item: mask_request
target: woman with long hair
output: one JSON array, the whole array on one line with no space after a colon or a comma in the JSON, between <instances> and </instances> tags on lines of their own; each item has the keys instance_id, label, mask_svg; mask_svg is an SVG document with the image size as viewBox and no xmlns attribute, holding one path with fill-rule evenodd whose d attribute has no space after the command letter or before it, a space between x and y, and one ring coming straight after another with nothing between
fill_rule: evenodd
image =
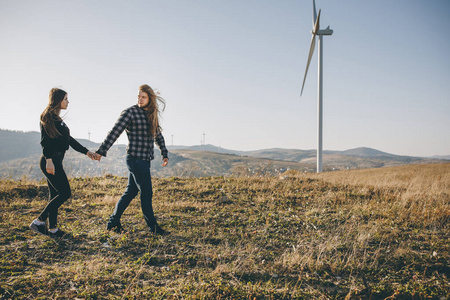
<instances>
[{"instance_id":1,"label":"woman with long hair","mask_svg":"<svg viewBox=\"0 0 450 300\"><path fill-rule=\"evenodd\" d=\"M168 152L166 148L159 121L160 108L158 102L165 107L164 99L157 95L150 86L145 84L139 87L138 96L138 103L124 110L114 126L96 152L105 157L106 153L122 133L125 129L129 141L127 149L126 163L129 170L128 183L125 191L119 199L111 216L107 224L107 230L112 230L120 233L123 229L119 219L134 197L140 192L141 206L145 220L152 234L166 235L170 233L159 226L153 212L152 203L153 194L150 169L151 161L154 157L154 141L159 147L163 161L162 167L168 166Z\"/></svg>"},{"instance_id":2,"label":"woman with long hair","mask_svg":"<svg viewBox=\"0 0 450 300\"><path fill-rule=\"evenodd\" d=\"M43 150L43 154L40 160L40 168L47 179L49 190L50 200L37 219L30 224L30 228L35 232L55 238L61 238L65 233L57 227L57 221L58 209L64 202L70 198L71 194L70 186L62 164L65 153L71 146L74 150L87 155L92 159L99 159L96 153L91 152L70 136L70 130L60 116L61 110L66 110L69 104L68 95L64 90L57 88L51 88L49 95L49 101L47 106L40 117L41 145ZM46 222L48 218L49 223L47 230Z\"/></svg>"}]
</instances>

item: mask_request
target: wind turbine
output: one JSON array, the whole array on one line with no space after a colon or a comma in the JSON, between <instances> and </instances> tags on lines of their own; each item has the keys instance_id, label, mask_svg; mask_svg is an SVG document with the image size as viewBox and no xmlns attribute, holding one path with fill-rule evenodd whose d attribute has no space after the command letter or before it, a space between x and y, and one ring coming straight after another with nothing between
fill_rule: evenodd
<instances>
[{"instance_id":1,"label":"wind turbine","mask_svg":"<svg viewBox=\"0 0 450 300\"><path fill-rule=\"evenodd\" d=\"M318 59L318 135L317 158L317 171L318 173L322 171L322 124L323 122L322 117L323 113L322 108L323 75L322 77L323 63L323 35L332 35L333 31L329 26L324 30L320 30L320 19L321 9L317 15L316 12L315 0L313 0L313 24L312 37L310 49L305 73L301 93L301 97L303 90L308 70L315 48L316 36L319 36L319 42L318 46L319 50Z\"/></svg>"}]
</instances>

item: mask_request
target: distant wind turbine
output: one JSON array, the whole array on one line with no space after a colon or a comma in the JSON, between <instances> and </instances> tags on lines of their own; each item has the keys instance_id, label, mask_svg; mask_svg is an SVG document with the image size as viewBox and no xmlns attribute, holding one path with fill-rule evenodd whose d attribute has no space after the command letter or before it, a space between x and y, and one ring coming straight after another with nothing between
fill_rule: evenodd
<instances>
[{"instance_id":1,"label":"distant wind turbine","mask_svg":"<svg viewBox=\"0 0 450 300\"><path fill-rule=\"evenodd\" d=\"M333 31L329 26L324 30L320 30L320 19L321 9L317 15L316 13L315 0L313 0L313 24L312 37L310 49L308 58L300 97L303 91L308 70L315 48L316 36L319 36L319 42L318 49L319 47L318 64L318 135L317 158L317 172L322 172L322 122L323 124L322 115L323 115L322 108L322 104L323 76L322 78L323 60L322 58L323 54L323 42L322 37L325 35L332 35Z\"/></svg>"}]
</instances>

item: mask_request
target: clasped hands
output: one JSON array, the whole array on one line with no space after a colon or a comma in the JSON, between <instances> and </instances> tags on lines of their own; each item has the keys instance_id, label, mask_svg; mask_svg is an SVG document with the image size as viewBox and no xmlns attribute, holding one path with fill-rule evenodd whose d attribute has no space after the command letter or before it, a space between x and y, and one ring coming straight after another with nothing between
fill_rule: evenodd
<instances>
[{"instance_id":1,"label":"clasped hands","mask_svg":"<svg viewBox=\"0 0 450 300\"><path fill-rule=\"evenodd\" d=\"M100 161L102 156L101 154L100 156L100 154L89 151L88 151L86 155L93 160L96 160ZM163 161L163 162L162 166L164 167L168 165L168 158L164 158Z\"/></svg>"},{"instance_id":2,"label":"clasped hands","mask_svg":"<svg viewBox=\"0 0 450 300\"><path fill-rule=\"evenodd\" d=\"M89 151L88 151L86 155L93 160L97 160L100 161L102 156L100 154Z\"/></svg>"}]
</instances>

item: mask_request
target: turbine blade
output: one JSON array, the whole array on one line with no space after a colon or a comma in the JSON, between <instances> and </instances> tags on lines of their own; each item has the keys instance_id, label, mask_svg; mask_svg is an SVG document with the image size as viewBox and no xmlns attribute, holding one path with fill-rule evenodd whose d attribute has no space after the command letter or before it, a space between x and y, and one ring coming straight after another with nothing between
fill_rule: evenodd
<instances>
[{"instance_id":1,"label":"turbine blade","mask_svg":"<svg viewBox=\"0 0 450 300\"><path fill-rule=\"evenodd\" d=\"M315 40L316 34L313 34L311 42L310 50L307 62L307 64L304 77L301 91L301 95L299 96L302 96L302 93L304 88L305 82L307 75L307 74L312 57L315 49Z\"/></svg>"},{"instance_id":2,"label":"turbine blade","mask_svg":"<svg viewBox=\"0 0 450 300\"><path fill-rule=\"evenodd\" d=\"M317 17L315 2L315 0L313 0L313 28L314 28Z\"/></svg>"},{"instance_id":3,"label":"turbine blade","mask_svg":"<svg viewBox=\"0 0 450 300\"><path fill-rule=\"evenodd\" d=\"M316 34L317 34L318 30L319 32L320 26L320 18L321 10L319 10L319 12L317 16L317 18L313 27L313 33Z\"/></svg>"}]
</instances>

